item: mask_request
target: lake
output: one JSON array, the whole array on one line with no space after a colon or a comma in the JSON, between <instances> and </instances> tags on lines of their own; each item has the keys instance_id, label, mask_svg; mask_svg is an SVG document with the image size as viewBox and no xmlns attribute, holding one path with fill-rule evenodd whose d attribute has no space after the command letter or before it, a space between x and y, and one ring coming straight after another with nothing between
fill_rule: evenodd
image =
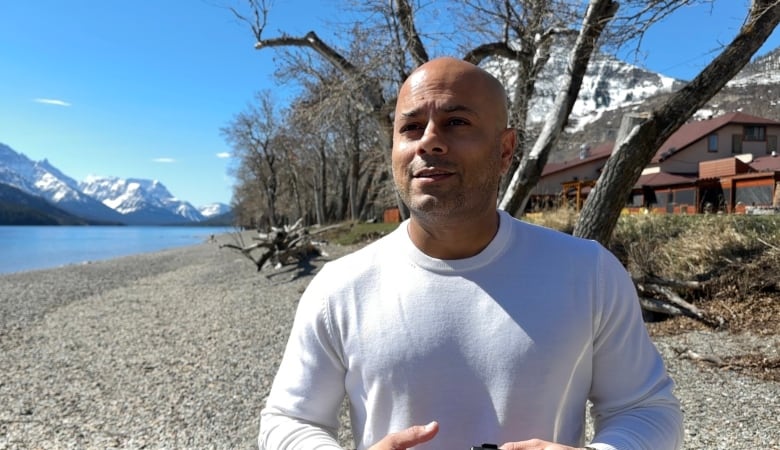
<instances>
[{"instance_id":1,"label":"lake","mask_svg":"<svg viewBox=\"0 0 780 450\"><path fill-rule=\"evenodd\" d=\"M193 245L206 241L211 234L228 233L236 230L228 227L179 227L145 226L0 226L0 274L56 267L68 264L81 263L107 259L134 254L158 251L169 248Z\"/></svg>"}]
</instances>

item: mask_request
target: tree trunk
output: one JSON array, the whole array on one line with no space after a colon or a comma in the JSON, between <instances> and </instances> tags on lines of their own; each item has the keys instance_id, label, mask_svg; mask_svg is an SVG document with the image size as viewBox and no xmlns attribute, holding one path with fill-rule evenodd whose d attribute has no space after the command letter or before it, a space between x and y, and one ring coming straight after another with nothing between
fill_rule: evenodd
<instances>
[{"instance_id":1,"label":"tree trunk","mask_svg":"<svg viewBox=\"0 0 780 450\"><path fill-rule=\"evenodd\" d=\"M599 178L598 182L607 185L615 185L623 183L622 179L633 180L628 192L623 196L617 194L609 195L601 199L600 211L607 210L620 212L627 202L628 196L633 185L639 177L646 164L638 158L632 158L628 151L623 151L619 154L615 153L613 157L626 159L621 165L629 174L613 171L604 171ZM643 122L649 119L649 114L626 114L622 119L615 143L623 142L631 136ZM600 228L604 226L600 221L602 215L587 214L581 213L576 225L581 232L587 232L589 237L593 238Z\"/></svg>"},{"instance_id":2,"label":"tree trunk","mask_svg":"<svg viewBox=\"0 0 780 450\"><path fill-rule=\"evenodd\" d=\"M360 171L361 162L360 145L360 134L359 123L356 121L350 121L353 129L350 156L349 183L349 205L350 219L354 221L359 219L358 202L358 194Z\"/></svg>"},{"instance_id":3,"label":"tree trunk","mask_svg":"<svg viewBox=\"0 0 780 450\"><path fill-rule=\"evenodd\" d=\"M320 143L319 149L319 170L318 177L319 179L315 181L315 204L317 220L320 225L325 225L327 218L325 209L327 194L327 161L324 143Z\"/></svg>"},{"instance_id":4,"label":"tree trunk","mask_svg":"<svg viewBox=\"0 0 780 450\"><path fill-rule=\"evenodd\" d=\"M525 209L530 193L537 183L551 151L564 127L576 101L591 56L596 46L597 41L605 27L617 11L618 4L611 0L591 0L579 35L569 58L567 83L556 97L555 106L548 116L541 133L530 152L524 155L518 168L514 173L498 206L513 215L521 215Z\"/></svg>"},{"instance_id":5,"label":"tree trunk","mask_svg":"<svg viewBox=\"0 0 780 450\"><path fill-rule=\"evenodd\" d=\"M588 197L575 226L574 235L596 240L607 246L625 201L644 168L667 139L684 124L686 120L718 92L743 68L771 34L780 21L780 4L775 0L754 0L745 23L739 33L724 51L719 55L687 86L676 93L664 104L650 114L648 119L633 128L622 141L616 142L615 148L595 186Z\"/></svg>"}]
</instances>

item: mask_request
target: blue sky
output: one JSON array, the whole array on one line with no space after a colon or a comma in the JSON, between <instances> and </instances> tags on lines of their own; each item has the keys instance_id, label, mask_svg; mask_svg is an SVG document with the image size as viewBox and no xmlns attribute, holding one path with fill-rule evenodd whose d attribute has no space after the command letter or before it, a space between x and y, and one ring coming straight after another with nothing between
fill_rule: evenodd
<instances>
[{"instance_id":1,"label":"blue sky","mask_svg":"<svg viewBox=\"0 0 780 450\"><path fill-rule=\"evenodd\" d=\"M253 34L221 5L245 4L238 0L0 0L0 141L34 160L46 159L71 177L82 181L88 174L158 179L176 196L197 206L213 202L230 202L232 185L230 150L219 131L252 100L254 93L264 89L285 92L273 79L275 50L255 51ZM714 57L712 51L729 42L737 32L747 10L748 0L717 0L713 12L709 7L685 8L651 30L645 38L642 59L633 62L670 76L689 80ZM345 20L342 3L336 0L313 1L275 0L270 18L269 31L284 30L291 34L303 34L312 29L328 38L327 24L334 19ZM776 31L759 54L780 46L780 34Z\"/></svg>"}]
</instances>

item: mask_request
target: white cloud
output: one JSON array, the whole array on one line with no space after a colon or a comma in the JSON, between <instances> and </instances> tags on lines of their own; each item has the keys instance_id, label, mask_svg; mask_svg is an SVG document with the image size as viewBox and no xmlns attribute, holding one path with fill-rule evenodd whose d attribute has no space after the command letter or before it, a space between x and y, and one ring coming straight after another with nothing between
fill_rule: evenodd
<instances>
[{"instance_id":1,"label":"white cloud","mask_svg":"<svg viewBox=\"0 0 780 450\"><path fill-rule=\"evenodd\" d=\"M67 107L71 106L71 104L67 102L60 100L56 99L38 98L37 98L33 100L33 101L38 103L51 105Z\"/></svg>"},{"instance_id":2,"label":"white cloud","mask_svg":"<svg viewBox=\"0 0 780 450\"><path fill-rule=\"evenodd\" d=\"M166 157L161 157L163 158L155 158L154 157L153 162L162 163L175 163L176 161L175 159Z\"/></svg>"},{"instance_id":3,"label":"white cloud","mask_svg":"<svg viewBox=\"0 0 780 450\"><path fill-rule=\"evenodd\" d=\"M216 156L221 159L230 158L230 156L231 156L229 152L219 152L221 153L217 153Z\"/></svg>"}]
</instances>

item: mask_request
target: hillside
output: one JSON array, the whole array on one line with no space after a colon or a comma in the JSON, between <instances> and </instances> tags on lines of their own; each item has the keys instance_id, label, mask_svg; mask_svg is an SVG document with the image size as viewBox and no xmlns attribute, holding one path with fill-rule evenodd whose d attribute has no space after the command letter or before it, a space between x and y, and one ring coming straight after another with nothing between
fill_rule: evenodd
<instances>
[{"instance_id":1,"label":"hillside","mask_svg":"<svg viewBox=\"0 0 780 450\"><path fill-rule=\"evenodd\" d=\"M75 216L50 204L42 198L30 195L14 187L0 183L0 225L85 225L91 222Z\"/></svg>"},{"instance_id":2,"label":"hillside","mask_svg":"<svg viewBox=\"0 0 780 450\"><path fill-rule=\"evenodd\" d=\"M774 120L780 120L780 47L767 54L757 58L748 65L715 96L700 109L691 120L701 120L737 111ZM615 139L623 115L629 112L641 112L650 111L658 107L670 97L673 93L659 93L639 103L601 111L598 119L572 133L567 132L562 135L556 148L550 156L550 162L559 162L575 158L582 144L588 144L592 146Z\"/></svg>"}]
</instances>

